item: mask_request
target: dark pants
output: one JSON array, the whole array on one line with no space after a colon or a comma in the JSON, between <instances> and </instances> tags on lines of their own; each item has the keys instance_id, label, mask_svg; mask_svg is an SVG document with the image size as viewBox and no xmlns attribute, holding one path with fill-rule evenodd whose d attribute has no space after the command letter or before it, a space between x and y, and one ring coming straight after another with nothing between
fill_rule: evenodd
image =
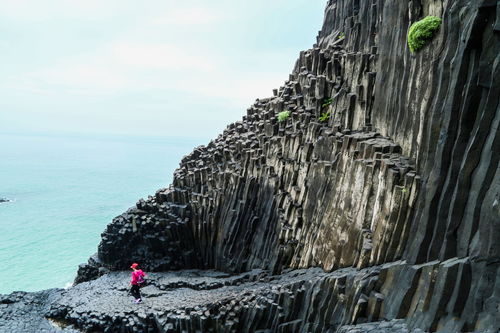
<instances>
[{"instance_id":1,"label":"dark pants","mask_svg":"<svg viewBox=\"0 0 500 333\"><path fill-rule=\"evenodd\" d=\"M137 299L141 299L141 297L139 285L132 285L131 289L131 293L134 298Z\"/></svg>"}]
</instances>

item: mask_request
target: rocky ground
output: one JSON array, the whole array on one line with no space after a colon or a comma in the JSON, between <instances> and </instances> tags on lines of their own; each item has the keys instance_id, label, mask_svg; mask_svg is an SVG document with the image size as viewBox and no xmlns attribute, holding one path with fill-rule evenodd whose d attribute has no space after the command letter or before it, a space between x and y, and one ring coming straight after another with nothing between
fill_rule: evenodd
<instances>
[{"instance_id":1,"label":"rocky ground","mask_svg":"<svg viewBox=\"0 0 500 333\"><path fill-rule=\"evenodd\" d=\"M320 332L338 329L342 332L407 332L405 323L397 320L365 324L357 327L343 326L338 323L325 324L324 320L328 321L327 314L334 310L325 299L334 298L321 292L325 285L339 282L356 284L355 280L368 281L379 274L382 267L358 271L350 269L327 273L320 269L311 269L290 271L278 276L271 276L266 271L256 270L235 276L215 271L192 270L163 273L152 273L148 275L148 285L142 288L144 303L134 304L128 288L129 272L116 272L105 275L96 280L82 283L68 289L53 289L35 293L17 292L0 297L0 332L211 332L293 332L306 327L308 332ZM343 295L344 299L338 299L339 303L352 301L350 295ZM315 286L313 294L305 291L311 286ZM343 306L338 306L337 311L342 311Z\"/></svg>"},{"instance_id":2,"label":"rocky ground","mask_svg":"<svg viewBox=\"0 0 500 333\"><path fill-rule=\"evenodd\" d=\"M103 233L97 254L79 268L75 287L30 294L16 293L1 297L0 331L5 332L30 332L83 330L89 332L355 332L498 332L500 328L500 121L500 2L487 0L439 1L329 0L323 26L312 49L301 52L290 78L268 98L256 100L241 121L232 124L217 138L183 158L170 186L143 200L113 220ZM409 52L406 39L409 26L427 15L439 16L444 22L434 38L418 53ZM127 290L128 272L118 272L129 267L131 260L152 272L150 285L144 288L145 304L132 304ZM290 115L284 121L277 121L282 111ZM174 273L159 273L168 269L179 269ZM234 274L217 273L210 268Z\"/></svg>"}]
</instances>

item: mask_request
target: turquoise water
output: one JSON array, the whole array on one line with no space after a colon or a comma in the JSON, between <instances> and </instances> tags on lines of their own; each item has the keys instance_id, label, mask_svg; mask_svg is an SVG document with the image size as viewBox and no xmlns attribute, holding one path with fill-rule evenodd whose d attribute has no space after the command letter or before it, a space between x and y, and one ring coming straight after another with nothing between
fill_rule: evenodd
<instances>
[{"instance_id":1,"label":"turquoise water","mask_svg":"<svg viewBox=\"0 0 500 333\"><path fill-rule=\"evenodd\" d=\"M126 137L42 136L0 135L0 197L6 197L14 201L0 204L0 263L2 267L2 282L0 286L0 293L9 293L16 290L34 291L54 287L63 287L74 279L78 264L86 261L97 249L101 233L110 220L135 204L139 198L152 194L159 188L167 186L171 182L173 173L181 158L198 145L205 143L204 139L190 139Z\"/></svg>"}]
</instances>

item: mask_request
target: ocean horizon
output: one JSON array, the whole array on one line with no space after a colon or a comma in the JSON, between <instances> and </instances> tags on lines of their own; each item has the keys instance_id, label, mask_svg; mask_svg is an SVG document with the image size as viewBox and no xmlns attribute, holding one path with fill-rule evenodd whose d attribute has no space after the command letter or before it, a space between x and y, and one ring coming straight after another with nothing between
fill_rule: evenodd
<instances>
[{"instance_id":1,"label":"ocean horizon","mask_svg":"<svg viewBox=\"0 0 500 333\"><path fill-rule=\"evenodd\" d=\"M195 146L209 142L204 138L190 138L126 135L17 134L0 134L1 147L0 152L1 169L0 176L0 198L7 198L9 202L0 203L0 261L4 267L0 295L16 291L35 291L50 288L69 286L73 281L80 263L86 262L89 257L96 252L101 233L113 218L133 206L139 199L153 194L160 188L166 187L171 183L173 174L183 156L191 152Z\"/></svg>"}]
</instances>

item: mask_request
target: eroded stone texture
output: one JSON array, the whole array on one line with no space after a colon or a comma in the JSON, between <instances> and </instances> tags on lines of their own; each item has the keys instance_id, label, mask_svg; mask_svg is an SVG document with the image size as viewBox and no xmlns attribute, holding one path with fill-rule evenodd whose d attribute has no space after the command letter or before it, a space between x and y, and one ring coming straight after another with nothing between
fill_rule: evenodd
<instances>
[{"instance_id":1,"label":"eroded stone texture","mask_svg":"<svg viewBox=\"0 0 500 333\"><path fill-rule=\"evenodd\" d=\"M465 300L474 293L464 293L463 283L481 286L488 277L466 258L455 258L444 262L431 262L420 265L412 265L399 261L362 269L348 268L327 272L319 268L292 270L274 276L265 271L255 270L237 275L231 275L217 271L195 270L164 273L151 273L148 277L148 285L142 289L143 304L134 304L128 290L129 271L108 273L97 279L79 284L67 290L56 289L37 293L12 294L1 299L0 331L7 331L14 327L22 327L28 332L44 327L47 332L58 332L63 330L55 326L50 329L50 322L66 327L63 331L74 332L76 326L84 331L123 332L301 332L422 332L440 330L446 332L494 332L495 311L488 314L484 310L479 327L473 319L478 309L468 309ZM484 306L493 308L499 304L489 298ZM19 326L19 317L23 319L23 326ZM395 285L406 286L396 290Z\"/></svg>"},{"instance_id":2,"label":"eroded stone texture","mask_svg":"<svg viewBox=\"0 0 500 333\"><path fill-rule=\"evenodd\" d=\"M31 306L32 316L39 316L40 322L48 322L47 318L54 322L79 327L86 331L125 332L179 332L183 330L209 332L252 332L262 330L269 332L294 332L298 331L321 332L338 328L352 322L366 321L365 314L370 313L374 316L379 315L380 307L373 307L369 304L376 293L377 286L383 286L379 276L390 276L386 273L404 263L399 262L360 270L349 268L327 273L320 269L295 270L278 276L271 276L264 271L254 271L235 276L213 271L183 271L172 273L153 273L148 276L149 285L142 289L143 304L133 304L127 288L128 272L107 274L94 281L82 283L68 290L53 290L45 292L50 295L50 303L37 302L38 307ZM10 296L11 302L3 306L5 315L0 318L0 328L8 330L14 322L8 315L23 306L31 305L33 294L24 294L20 297ZM403 322L386 322L385 327L406 327ZM24 326L27 331L39 326ZM343 327L344 332L351 331Z\"/></svg>"},{"instance_id":3,"label":"eroded stone texture","mask_svg":"<svg viewBox=\"0 0 500 333\"><path fill-rule=\"evenodd\" d=\"M266 143L261 154L254 148L240 148L237 156L229 157L214 165L203 161L227 151L232 136L226 135L221 139L185 158L172 187L159 192L115 220L108 228L99 247L99 258L105 266L117 268L128 266L132 257L150 269L209 267L235 272L255 268L270 269L278 272L283 267L307 267L320 265L327 270L349 266L365 267L399 259L409 231L408 224L417 195L419 178L412 169L410 161L399 154L399 146L373 132L342 133L328 130L326 126L313 122L302 135L276 136L274 146ZM313 136L312 131L323 132L314 143L301 143L309 136ZM309 153L302 151L303 145L310 145ZM277 129L286 125L273 123ZM300 125L291 121L289 126Z\"/></svg>"},{"instance_id":4,"label":"eroded stone texture","mask_svg":"<svg viewBox=\"0 0 500 333\"><path fill-rule=\"evenodd\" d=\"M328 2L324 24L313 49L302 52L289 79L269 98L257 100L240 122L232 124L215 140L196 149L182 160L172 185L143 200L108 226L94 261L82 267L81 281L96 277L97 268L122 269L128 266L132 258L152 270L195 268L212 268L235 273L252 269L264 269L278 274L285 269L318 266L329 272L345 267L366 268L404 259L413 264L391 272L398 278L369 298L366 306L377 311L368 321L405 319L409 329L442 330L495 330L498 326L498 278L500 222L499 131L499 81L498 4L494 1L380 1L337 0ZM428 14L443 18L443 25L429 46L412 55L406 46L406 32L410 24ZM276 115L285 110L291 112L288 120L278 123Z\"/></svg>"},{"instance_id":5,"label":"eroded stone texture","mask_svg":"<svg viewBox=\"0 0 500 333\"><path fill-rule=\"evenodd\" d=\"M229 125L219 137L183 158L171 184L114 219L105 230L96 255L78 269L77 285L67 291L51 291L53 297L34 306L28 293L3 307L11 310L26 303L44 316L67 322L84 329L135 332L345 332L497 332L500 328L500 129L500 70L500 3L488 0L431 1L427 0L329 0L324 22L313 49L301 52L290 78L268 98L256 100L241 121ZM144 289L148 301L139 310L126 302L125 275L111 271L127 269L133 260L149 271L188 269L214 269L237 275L213 277L202 274L204 282L200 284L188 273L157 273L154 284ZM427 15L440 16L444 23L434 39L418 53L411 55L406 44L407 30L411 23ZM290 118L278 123L277 113L290 110ZM51 311L41 311L52 305Z\"/></svg>"}]
</instances>

